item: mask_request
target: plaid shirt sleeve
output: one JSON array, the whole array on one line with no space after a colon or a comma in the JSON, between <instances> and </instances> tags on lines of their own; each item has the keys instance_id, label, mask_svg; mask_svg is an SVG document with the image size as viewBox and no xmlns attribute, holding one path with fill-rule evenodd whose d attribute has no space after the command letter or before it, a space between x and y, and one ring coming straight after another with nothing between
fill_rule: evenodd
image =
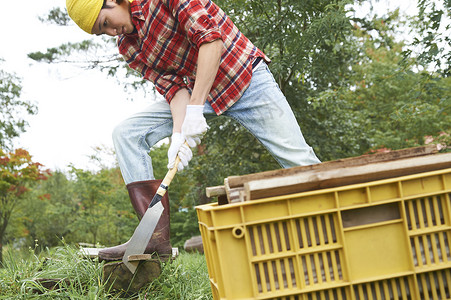
<instances>
[{"instance_id":1,"label":"plaid shirt sleeve","mask_svg":"<svg viewBox=\"0 0 451 300\"><path fill-rule=\"evenodd\" d=\"M146 75L144 77L154 83L154 85L158 92L164 96L166 100L170 103L175 95L180 89L184 88L189 89L181 77L173 74L157 72L146 66L145 65L142 73Z\"/></svg>"},{"instance_id":2,"label":"plaid shirt sleeve","mask_svg":"<svg viewBox=\"0 0 451 300\"><path fill-rule=\"evenodd\" d=\"M202 3L198 0L165 0L164 2L171 11L173 16L180 22L181 27L186 33L190 42L199 49L203 43L210 42L218 39L222 39L222 35L218 25L211 15L207 11Z\"/></svg>"}]
</instances>

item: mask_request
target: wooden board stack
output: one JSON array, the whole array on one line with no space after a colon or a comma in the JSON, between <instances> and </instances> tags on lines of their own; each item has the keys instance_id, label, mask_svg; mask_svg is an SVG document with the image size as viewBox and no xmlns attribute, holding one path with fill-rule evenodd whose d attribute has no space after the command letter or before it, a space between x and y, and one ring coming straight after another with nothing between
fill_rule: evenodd
<instances>
[{"instance_id":1,"label":"wooden board stack","mask_svg":"<svg viewBox=\"0 0 451 300\"><path fill-rule=\"evenodd\" d=\"M231 203L247 201L319 189L329 188L408 175L447 168L451 168L451 153L438 153L436 144L426 146L399 150L331 161L309 166L303 166L238 176L230 176L224 179L224 185L206 188L207 197L217 197L220 205Z\"/></svg>"}]
</instances>

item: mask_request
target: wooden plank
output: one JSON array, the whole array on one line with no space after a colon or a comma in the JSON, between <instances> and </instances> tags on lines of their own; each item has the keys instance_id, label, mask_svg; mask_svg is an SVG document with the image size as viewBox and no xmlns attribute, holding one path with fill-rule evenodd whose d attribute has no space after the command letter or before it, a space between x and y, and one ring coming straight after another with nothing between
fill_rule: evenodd
<instances>
[{"instance_id":1,"label":"wooden plank","mask_svg":"<svg viewBox=\"0 0 451 300\"><path fill-rule=\"evenodd\" d=\"M206 196L210 198L213 197L217 197L218 201L218 204L221 205L227 204L229 203L226 191L226 187L224 185L220 186L206 187Z\"/></svg>"},{"instance_id":2,"label":"wooden plank","mask_svg":"<svg viewBox=\"0 0 451 300\"><path fill-rule=\"evenodd\" d=\"M224 185L225 189L228 202L229 204L230 202L230 191L229 180L230 179L226 178L224 180Z\"/></svg>"},{"instance_id":3,"label":"wooden plank","mask_svg":"<svg viewBox=\"0 0 451 300\"><path fill-rule=\"evenodd\" d=\"M422 156L369 164L352 167L346 167L328 170L312 170L305 172L288 176L283 176L251 181L244 184L246 195L246 200L252 200L301 192L317 189L321 189L366 182L408 175L431 171L448 168L451 168L451 153L445 153L428 156Z\"/></svg>"},{"instance_id":4,"label":"wooden plank","mask_svg":"<svg viewBox=\"0 0 451 300\"><path fill-rule=\"evenodd\" d=\"M140 254L136 255L132 255L128 256L128 261L132 262L137 261L148 260L152 259L152 255L150 254Z\"/></svg>"},{"instance_id":5,"label":"wooden plank","mask_svg":"<svg viewBox=\"0 0 451 300\"><path fill-rule=\"evenodd\" d=\"M229 203L243 202L245 199L243 196L245 195L244 191L244 187L238 187L230 189L229 196L228 201L229 199Z\"/></svg>"},{"instance_id":6,"label":"wooden plank","mask_svg":"<svg viewBox=\"0 0 451 300\"><path fill-rule=\"evenodd\" d=\"M225 204L230 203L243 202L245 199L244 187L242 186L231 188L229 184L228 178L224 178L224 185L226 192L227 199L227 203L222 203Z\"/></svg>"},{"instance_id":7,"label":"wooden plank","mask_svg":"<svg viewBox=\"0 0 451 300\"><path fill-rule=\"evenodd\" d=\"M92 259L98 257L98 252L104 248L89 248L85 247L87 248L80 248L80 252L81 251L83 255L87 256L87 257Z\"/></svg>"},{"instance_id":8,"label":"wooden plank","mask_svg":"<svg viewBox=\"0 0 451 300\"><path fill-rule=\"evenodd\" d=\"M226 190L224 185L222 185L220 186L207 187L206 190L206 196L210 198L213 197L217 197L221 196L226 195Z\"/></svg>"},{"instance_id":9,"label":"wooden plank","mask_svg":"<svg viewBox=\"0 0 451 300\"><path fill-rule=\"evenodd\" d=\"M426 146L397 150L385 153L378 153L336 160L313 165L296 167L285 169L281 169L257 173L238 176L229 176L227 179L227 187L231 190L238 187L243 187L246 182L277 177L294 175L297 174L317 170L322 170L322 171L355 166L387 161L392 161L405 158L416 157L438 153L437 145L428 145Z\"/></svg>"}]
</instances>

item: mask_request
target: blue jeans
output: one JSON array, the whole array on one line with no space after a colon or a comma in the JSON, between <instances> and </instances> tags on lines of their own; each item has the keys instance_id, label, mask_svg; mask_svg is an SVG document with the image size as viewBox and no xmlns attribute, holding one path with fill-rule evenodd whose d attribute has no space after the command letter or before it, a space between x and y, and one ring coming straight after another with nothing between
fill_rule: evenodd
<instances>
[{"instance_id":1,"label":"blue jeans","mask_svg":"<svg viewBox=\"0 0 451 300\"><path fill-rule=\"evenodd\" d=\"M285 97L279 88L266 64L262 63L253 73L250 85L241 98L221 116L230 117L236 120L242 125L262 143L283 168L296 166L320 163L313 150L306 142L292 111ZM165 101L160 101L151 105L141 112L133 115L118 125L113 132L113 140L119 164L125 183L154 179L151 157L149 155L150 148L162 139L171 136L173 124L169 104ZM204 108L204 114L207 119L217 117L210 104L206 102Z\"/></svg>"}]
</instances>

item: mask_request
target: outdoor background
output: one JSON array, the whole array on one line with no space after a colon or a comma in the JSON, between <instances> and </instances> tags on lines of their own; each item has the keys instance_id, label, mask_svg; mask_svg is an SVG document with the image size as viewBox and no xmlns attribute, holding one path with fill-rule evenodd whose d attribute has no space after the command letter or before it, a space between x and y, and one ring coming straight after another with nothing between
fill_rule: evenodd
<instances>
[{"instance_id":1,"label":"outdoor background","mask_svg":"<svg viewBox=\"0 0 451 300\"><path fill-rule=\"evenodd\" d=\"M111 142L111 132L118 122L158 98L151 84L142 82L138 75L127 69L117 52L113 38L89 36L67 19L63 1L42 0L23 3L8 1L1 4L0 17L3 30L0 51L0 262L3 250L14 251L31 247L37 251L67 244L89 243L109 246L124 242L130 237L137 222L115 160ZM443 151L449 151L451 137L450 1L444 0L395 1L251 0L217 0L219 4L250 39L272 59L271 70L293 109L306 139L323 161L434 143ZM215 200L206 198L205 187L222 184L225 177L280 168L275 161L253 137L231 120L218 118L210 123L210 129L195 153L188 169L177 175L170 188L171 208L171 239L174 246L182 247L185 240L198 233L197 219L194 206ZM157 178L162 178L166 172L168 144L164 141L151 151Z\"/></svg>"}]
</instances>

